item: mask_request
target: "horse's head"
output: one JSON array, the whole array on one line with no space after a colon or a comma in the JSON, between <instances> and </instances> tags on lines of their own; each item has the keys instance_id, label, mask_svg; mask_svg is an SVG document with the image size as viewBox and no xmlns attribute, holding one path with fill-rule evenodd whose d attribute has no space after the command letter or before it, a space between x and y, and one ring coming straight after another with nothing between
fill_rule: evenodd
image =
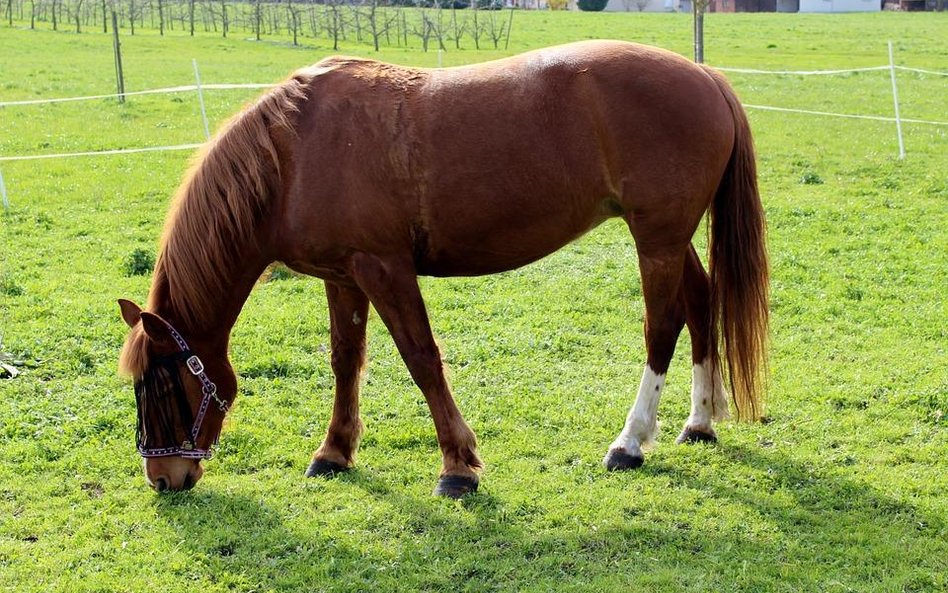
<instances>
[{"instance_id":1,"label":"horse's head","mask_svg":"<svg viewBox=\"0 0 948 593\"><path fill-rule=\"evenodd\" d=\"M213 445L218 441L225 415L236 394L236 378L226 354L226 339L182 335L171 323L157 314L144 311L131 301L119 300L121 314L130 329L121 357L120 368L134 378L137 413L137 449L144 459L145 476L149 485L158 491L191 489L203 474L201 460L211 458Z\"/></svg>"}]
</instances>

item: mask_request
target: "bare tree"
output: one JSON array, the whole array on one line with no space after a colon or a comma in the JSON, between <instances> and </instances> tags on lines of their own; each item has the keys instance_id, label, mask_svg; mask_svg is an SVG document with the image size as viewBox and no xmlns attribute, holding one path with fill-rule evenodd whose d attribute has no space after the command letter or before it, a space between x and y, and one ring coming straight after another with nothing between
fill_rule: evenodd
<instances>
[{"instance_id":1,"label":"bare tree","mask_svg":"<svg viewBox=\"0 0 948 593\"><path fill-rule=\"evenodd\" d=\"M452 15L453 37L456 49L460 49L460 41L466 29L466 22L459 23L457 15L457 7L452 4Z\"/></svg>"},{"instance_id":2,"label":"bare tree","mask_svg":"<svg viewBox=\"0 0 948 593\"><path fill-rule=\"evenodd\" d=\"M255 33L255 38L259 42L261 33L260 28L261 30L262 13L261 0L253 0L253 29Z\"/></svg>"},{"instance_id":3,"label":"bare tree","mask_svg":"<svg viewBox=\"0 0 948 593\"><path fill-rule=\"evenodd\" d=\"M378 0L366 0L366 19L368 23L369 32L372 38L374 48L377 53L380 49L380 39L384 34L388 38L388 33L395 19L397 19L398 13L387 12L380 9Z\"/></svg>"},{"instance_id":4,"label":"bare tree","mask_svg":"<svg viewBox=\"0 0 948 593\"><path fill-rule=\"evenodd\" d=\"M343 24L342 16L338 0L327 0L326 4L328 11L326 22L327 31L327 35L333 39L333 50L338 50L338 43L342 34Z\"/></svg>"},{"instance_id":5,"label":"bare tree","mask_svg":"<svg viewBox=\"0 0 948 593\"><path fill-rule=\"evenodd\" d=\"M294 6L292 0L286 0L287 4L287 11L289 16L290 22L289 26L292 33L294 46L298 46L298 36L300 25L300 9Z\"/></svg>"},{"instance_id":6,"label":"bare tree","mask_svg":"<svg viewBox=\"0 0 948 593\"><path fill-rule=\"evenodd\" d=\"M227 9L226 0L220 0L221 11L222 25L222 34L223 38L226 38L229 29L229 25Z\"/></svg>"},{"instance_id":7,"label":"bare tree","mask_svg":"<svg viewBox=\"0 0 948 593\"><path fill-rule=\"evenodd\" d=\"M480 40L484 30L483 22L478 20L479 6L479 0L472 0L473 16L473 24L471 32L475 45L475 49L480 50Z\"/></svg>"},{"instance_id":8,"label":"bare tree","mask_svg":"<svg viewBox=\"0 0 948 593\"><path fill-rule=\"evenodd\" d=\"M127 6L130 30L130 34L134 36L135 32L135 19L137 15L136 11L141 9L136 4L135 0L128 0L128 8Z\"/></svg>"},{"instance_id":9,"label":"bare tree","mask_svg":"<svg viewBox=\"0 0 948 593\"><path fill-rule=\"evenodd\" d=\"M504 23L502 14L499 18L494 15L498 12L497 11L490 10L492 11L488 11L489 19L487 27L487 31L493 43L495 49L499 49L499 42L501 38L503 38L507 29L507 24Z\"/></svg>"}]
</instances>

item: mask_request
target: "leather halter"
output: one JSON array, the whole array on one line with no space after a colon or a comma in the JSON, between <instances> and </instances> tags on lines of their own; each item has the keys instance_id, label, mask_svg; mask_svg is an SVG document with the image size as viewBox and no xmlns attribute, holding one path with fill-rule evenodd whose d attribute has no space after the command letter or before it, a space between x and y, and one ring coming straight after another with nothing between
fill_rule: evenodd
<instances>
[{"instance_id":1,"label":"leather halter","mask_svg":"<svg viewBox=\"0 0 948 593\"><path fill-rule=\"evenodd\" d=\"M148 437L144 428L144 420L142 416L142 400L146 395L144 386L146 377L152 373L156 373L156 369L151 369L135 384L136 400L139 410L137 448L142 457L148 458L170 456L178 456L191 459L210 459L213 454L212 448L202 449L196 445L207 411L212 400L217 404L221 412L226 413L230 405L218 396L216 384L207 376L203 363L197 355L193 353L184 339L168 322L163 320L172 338L179 348L179 352L163 359L183 360L188 371L198 379L202 387L203 398L186 439L181 444L163 447L148 447L145 442ZM173 383L176 397L187 406L187 400L178 375ZM186 416L190 416L190 410L187 410ZM217 438L213 441L216 445Z\"/></svg>"}]
</instances>

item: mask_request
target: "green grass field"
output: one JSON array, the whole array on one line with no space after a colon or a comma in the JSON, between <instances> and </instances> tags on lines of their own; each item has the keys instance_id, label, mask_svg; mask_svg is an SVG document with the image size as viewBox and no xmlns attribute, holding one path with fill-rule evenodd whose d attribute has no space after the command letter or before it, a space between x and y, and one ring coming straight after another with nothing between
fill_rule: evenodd
<instances>
[{"instance_id":1,"label":"green grass field","mask_svg":"<svg viewBox=\"0 0 948 593\"><path fill-rule=\"evenodd\" d=\"M144 302L150 278L125 275L125 260L137 249L154 252L168 202L189 160L186 152L0 163L12 207L0 216L0 347L21 375L0 380L0 590L21 592L178 591L804 591L931 592L948 590L948 308L948 126L905 125L906 161L898 161L894 124L749 110L756 138L772 265L772 341L767 424L721 424L718 446L676 447L673 439L687 415L691 376L687 332L682 335L660 409L662 439L638 472L608 474L599 463L634 397L644 360L641 295L633 246L622 223L611 222L538 264L502 275L470 279L425 279L422 285L460 407L479 438L485 468L479 493L456 502L430 496L440 461L429 413L382 324L372 315L362 403L366 428L356 470L331 481L302 476L328 421L331 403L327 310L320 281L281 274L257 287L233 333L232 360L241 380L240 396L204 480L190 493L158 496L146 487L135 448L132 387L115 370L125 330L114 301L121 296ZM900 65L948 72L948 14L880 14L867 15L708 15L706 59L713 65L775 69L844 68L887 64L886 39L894 39ZM191 93L52 105L0 107L0 157L199 142L203 135L196 97ZM192 83L191 58L197 58L205 82L271 82L330 53L324 40L303 39L299 49L280 39L159 36L148 31L123 39L128 90ZM114 89L110 36L27 30L0 26L0 101L110 93ZM749 104L888 116L892 110L886 71L826 77L732 75L735 88ZM688 55L691 19L685 15L517 13L509 52L587 37L621 38L655 44ZM948 77L899 72L903 117L948 122ZM237 111L253 91L214 91L206 97L214 123ZM400 63L434 66L438 54L395 48L379 56ZM446 66L495 58L501 52L446 51ZM349 44L343 52L372 56L371 47Z\"/></svg>"}]
</instances>

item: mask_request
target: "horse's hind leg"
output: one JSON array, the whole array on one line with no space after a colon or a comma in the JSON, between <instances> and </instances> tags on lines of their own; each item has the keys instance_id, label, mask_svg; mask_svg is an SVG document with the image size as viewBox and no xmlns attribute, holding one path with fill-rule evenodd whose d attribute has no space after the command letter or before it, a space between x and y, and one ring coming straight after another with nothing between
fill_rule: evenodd
<instances>
[{"instance_id":1,"label":"horse's hind leg","mask_svg":"<svg viewBox=\"0 0 948 593\"><path fill-rule=\"evenodd\" d=\"M691 412L677 441L679 443L716 442L716 435L712 425L714 420L720 420L729 417L727 397L719 369L712 354L718 345L713 343L711 335L710 280L701 263L693 246L689 246L685 262L682 291L688 326L692 344L693 378L691 397Z\"/></svg>"},{"instance_id":2,"label":"horse's hind leg","mask_svg":"<svg viewBox=\"0 0 948 593\"><path fill-rule=\"evenodd\" d=\"M440 352L432 334L414 267L411 261L394 258L381 258L365 254L358 254L352 257L350 272L355 281L365 292L389 330L412 377L423 393L433 418L440 447L442 452L443 464L435 494L456 498L476 490L478 485L478 472L482 464L476 453L476 437L464 420L454 401L444 373Z\"/></svg>"},{"instance_id":3,"label":"horse's hind leg","mask_svg":"<svg viewBox=\"0 0 948 593\"><path fill-rule=\"evenodd\" d=\"M368 298L360 289L327 282L326 289L329 306L331 333L331 363L335 377L335 395L332 417L323 443L315 453L306 474L307 476L328 475L348 469L352 465L363 426L359 417L359 384L366 353L366 322L368 310Z\"/></svg>"},{"instance_id":4,"label":"horse's hind leg","mask_svg":"<svg viewBox=\"0 0 948 593\"><path fill-rule=\"evenodd\" d=\"M657 408L667 372L679 334L685 323L685 307L680 292L685 252L683 248L648 255L639 250L639 260L646 311L645 332L647 351L647 362L635 401L627 416L624 428L612 444L604 460L604 465L610 470L632 469L641 465L644 460L642 447L653 442L657 431Z\"/></svg>"}]
</instances>

